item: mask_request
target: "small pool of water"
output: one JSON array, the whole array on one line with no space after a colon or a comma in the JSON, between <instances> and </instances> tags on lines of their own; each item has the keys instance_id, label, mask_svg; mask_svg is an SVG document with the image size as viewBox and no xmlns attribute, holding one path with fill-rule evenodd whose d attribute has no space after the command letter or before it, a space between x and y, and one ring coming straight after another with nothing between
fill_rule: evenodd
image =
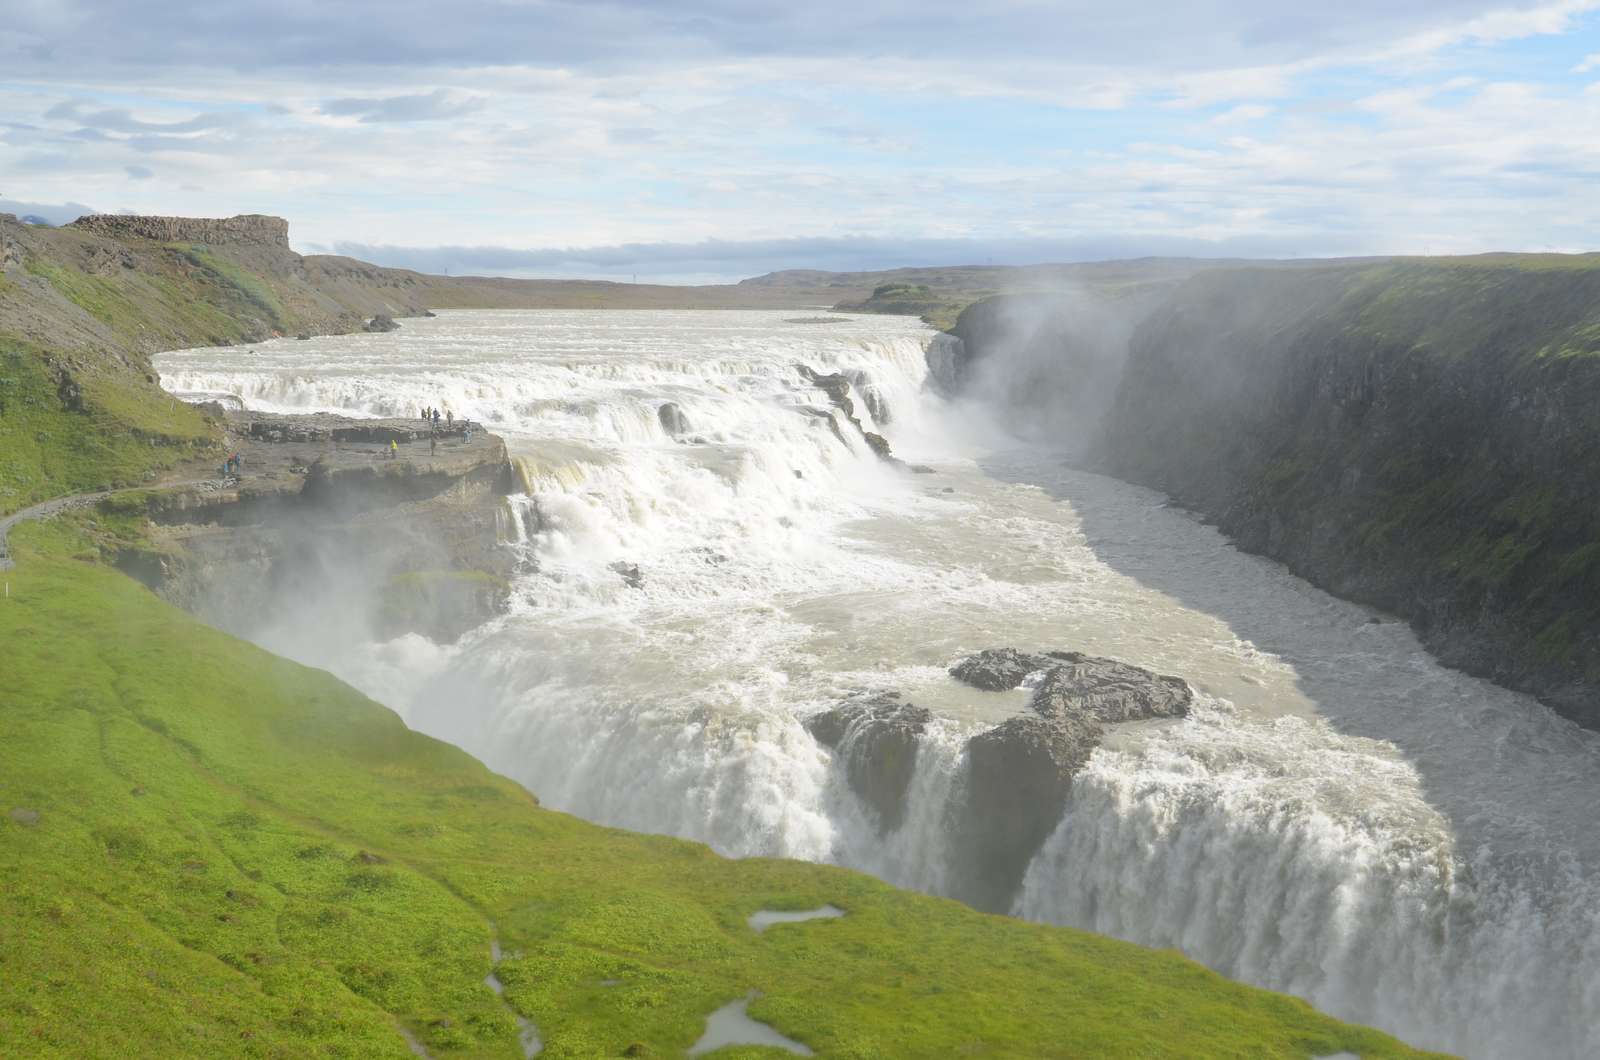
<instances>
[{"instance_id":1,"label":"small pool of water","mask_svg":"<svg viewBox=\"0 0 1600 1060\"><path fill-rule=\"evenodd\" d=\"M517 1022L519 1033L519 1042L524 1058L530 1058L540 1055L544 1046L536 1026L507 1003L507 1007ZM483 981L495 994L503 998L505 986L492 969ZM501 961L503 954L496 935L491 934L491 956L493 964L497 966Z\"/></svg>"},{"instance_id":2,"label":"small pool of water","mask_svg":"<svg viewBox=\"0 0 1600 1060\"><path fill-rule=\"evenodd\" d=\"M844 917L845 911L828 903L817 909L805 911L787 911L761 910L751 915L748 919L749 926L758 933L775 924L807 921L817 919Z\"/></svg>"},{"instance_id":3,"label":"small pool of water","mask_svg":"<svg viewBox=\"0 0 1600 1060\"><path fill-rule=\"evenodd\" d=\"M746 1010L749 1003L756 995L752 994L723 1006L709 1015L705 1033L689 1050L688 1055L696 1056L731 1045L760 1045L777 1047L802 1056L813 1056L813 1050L801 1043L782 1035L773 1028L748 1016Z\"/></svg>"}]
</instances>

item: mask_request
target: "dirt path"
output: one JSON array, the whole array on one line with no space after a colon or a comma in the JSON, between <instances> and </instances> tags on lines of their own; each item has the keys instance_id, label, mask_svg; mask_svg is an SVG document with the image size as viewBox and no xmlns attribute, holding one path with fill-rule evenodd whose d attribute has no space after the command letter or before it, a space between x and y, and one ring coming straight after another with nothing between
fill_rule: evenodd
<instances>
[{"instance_id":1,"label":"dirt path","mask_svg":"<svg viewBox=\"0 0 1600 1060\"><path fill-rule=\"evenodd\" d=\"M181 482L160 483L155 485L75 494L48 500L0 518L0 571L12 569L15 565L9 552L8 535L13 527L23 522L52 517L66 511L87 507L106 497L126 493L152 489L177 488L215 483L216 479Z\"/></svg>"}]
</instances>

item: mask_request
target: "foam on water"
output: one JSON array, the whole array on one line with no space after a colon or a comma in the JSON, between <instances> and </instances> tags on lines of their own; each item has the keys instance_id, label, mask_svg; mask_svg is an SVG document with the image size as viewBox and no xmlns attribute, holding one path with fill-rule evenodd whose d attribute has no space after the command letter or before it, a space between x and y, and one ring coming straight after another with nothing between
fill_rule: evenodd
<instances>
[{"instance_id":1,"label":"foam on water","mask_svg":"<svg viewBox=\"0 0 1600 1060\"><path fill-rule=\"evenodd\" d=\"M974 693L946 677L949 663L977 647L1072 648L1183 675L1203 694L1188 720L1116 732L1078 778L1061 824L1028 869L1015 912L1181 950L1236 978L1294 992L1343 1017L1375 1023L1419 1043L1484 1057L1600 1055L1600 842L1588 810L1600 793L1600 741L1526 699L1435 665L1405 627L1324 595L1132 486L1066 470L1054 455L1009 444L982 413L924 393L930 331L904 318L853 318L827 328L787 325L777 313L449 312L395 332L161 355L163 382L176 392L233 393L253 408L402 416L430 404L488 423L509 439L526 491L509 499L507 540L526 560L509 615L446 647L413 635L377 645L267 631L262 641L353 680L428 733L453 741L534 790L547 805L620 826L702 839L731 855L780 855L838 862L939 894L960 855L947 824L963 795L965 739L1020 707L1024 697ZM940 715L922 739L903 824L886 836L800 721L856 689L896 689ZM936 465L938 475L905 475L881 464L796 371L796 363L851 377L857 414L905 459ZM682 408L690 429L674 439L657 411L668 400ZM617 563L638 565L637 587L618 574ZM931 359L948 372L950 347L939 343Z\"/></svg>"}]
</instances>

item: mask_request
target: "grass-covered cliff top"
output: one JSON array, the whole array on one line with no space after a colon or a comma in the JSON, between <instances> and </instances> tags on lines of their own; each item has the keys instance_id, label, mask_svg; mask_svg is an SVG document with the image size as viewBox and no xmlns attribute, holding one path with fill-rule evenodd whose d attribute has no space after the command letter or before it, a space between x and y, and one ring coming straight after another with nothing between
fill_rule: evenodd
<instances>
[{"instance_id":1,"label":"grass-covered cliff top","mask_svg":"<svg viewBox=\"0 0 1600 1060\"><path fill-rule=\"evenodd\" d=\"M395 715L337 681L211 630L96 562L98 548L81 521L29 526L0 616L7 678L0 686L0 1054L38 1056L409 1056L403 1028L437 1057L517 1057L516 1012L535 1021L549 1057L678 1056L701 1035L708 1012L755 989L750 1013L829 1057L1104 1056L1311 1057L1346 1051L1368 1057L1416 1055L1382 1034L1332 1021L1298 1000L1232 983L1183 958L1086 934L977 913L954 902L906 893L854 872L799 862L722 859L698 844L607 829L540 808L526 792L451 747L407 730ZM831 901L846 917L751 931L745 919L760 908L809 909ZM490 991L491 930L498 931L505 1002ZM100 511L95 535L136 535L126 517ZM721 1056L784 1055L767 1049L728 1049Z\"/></svg>"}]
</instances>

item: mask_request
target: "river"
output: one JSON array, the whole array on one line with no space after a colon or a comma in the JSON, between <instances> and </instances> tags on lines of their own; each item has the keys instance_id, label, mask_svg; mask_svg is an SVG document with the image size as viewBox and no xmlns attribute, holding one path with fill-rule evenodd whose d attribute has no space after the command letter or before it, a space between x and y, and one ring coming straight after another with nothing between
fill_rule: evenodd
<instances>
[{"instance_id":1,"label":"river","mask_svg":"<svg viewBox=\"0 0 1600 1060\"><path fill-rule=\"evenodd\" d=\"M1600 1056L1600 838L1591 807L1600 795L1600 735L1580 730L1529 699L1437 665L1402 624L1324 594L1271 562L1238 553L1218 533L1144 489L1071 469L1057 452L1010 436L1003 412L945 400L926 387L931 330L903 317L848 317L818 325L775 312L470 311L405 322L401 331L170 353L156 359L165 386L178 394L232 392L254 409L410 416L433 404L505 435L525 486L510 502L506 544L523 555L511 613L444 647L414 635L382 643L306 625L263 631L264 645L332 670L394 708L414 727L460 745L557 808L609 824L700 839L731 855L779 855L839 863L938 894L954 858L947 821L960 784L964 737L1025 707L1025 693L980 693L949 680L945 668L966 653L989 646L1083 650L1185 677L1201 695L1187 720L1122 728L1076 777L1064 820L1030 864L1013 912L1182 951L1231 977L1295 993L1337 1016L1381 1026L1415 1043L1479 1057ZM885 838L800 720L858 689L894 689L940 716L924 737L904 824ZM856 430L829 427L827 399L796 367L848 374L857 415L925 474L879 462ZM668 401L687 419L674 437L658 411Z\"/></svg>"}]
</instances>

